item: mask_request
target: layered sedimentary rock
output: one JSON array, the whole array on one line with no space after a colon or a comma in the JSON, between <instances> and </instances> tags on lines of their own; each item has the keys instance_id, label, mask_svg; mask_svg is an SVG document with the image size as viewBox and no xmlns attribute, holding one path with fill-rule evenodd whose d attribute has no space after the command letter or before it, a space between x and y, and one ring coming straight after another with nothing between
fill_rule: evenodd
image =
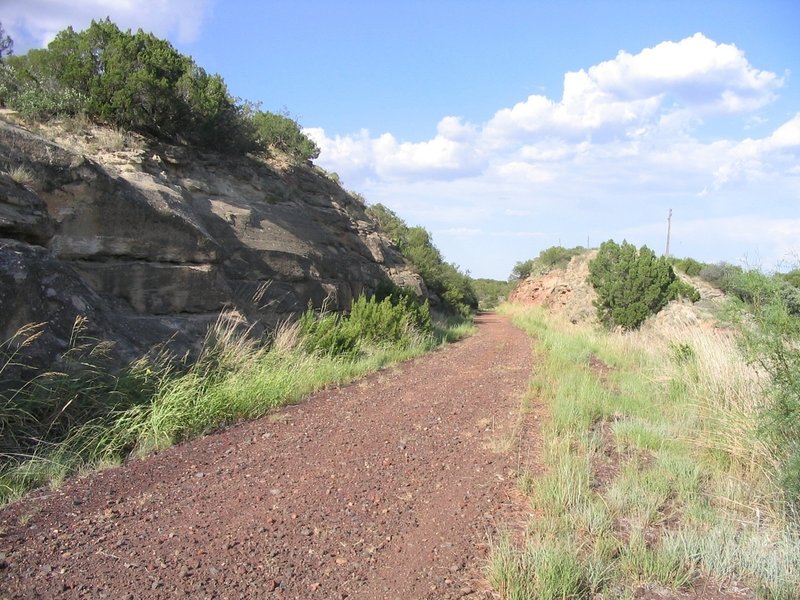
<instances>
[{"instance_id":1,"label":"layered sedimentary rock","mask_svg":"<svg viewBox=\"0 0 800 600\"><path fill-rule=\"evenodd\" d=\"M425 293L424 283L389 240L378 233L363 204L314 166L284 159L237 158L160 144L126 134L95 128L69 133L50 127L39 134L0 120L0 340L7 340L21 327L30 323L48 323L34 353L43 363L67 349L75 318L86 322L86 335L113 342L113 352L121 359L132 359L166 339L178 349L194 347L222 310L235 311L258 332L304 310L309 305L344 311L356 295L373 292L384 280Z\"/></svg>"}]
</instances>

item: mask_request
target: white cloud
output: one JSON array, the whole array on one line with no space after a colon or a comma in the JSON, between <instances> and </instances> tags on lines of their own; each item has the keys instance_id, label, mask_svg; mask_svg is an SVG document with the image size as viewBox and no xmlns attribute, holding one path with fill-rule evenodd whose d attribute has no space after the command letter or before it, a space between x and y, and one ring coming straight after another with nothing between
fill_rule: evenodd
<instances>
[{"instance_id":1,"label":"white cloud","mask_svg":"<svg viewBox=\"0 0 800 600\"><path fill-rule=\"evenodd\" d=\"M329 135L319 128L307 131L321 146L320 164L338 172L350 187L364 191L369 201L384 203L414 224L423 224L437 233L444 255L464 265L478 265L478 274L503 276L502 271L486 272L501 255L508 267L553 243L572 245L617 237L662 248L668 209L674 208L681 221L675 224L675 251L704 260L730 259L756 253L772 265L790 253L800 254L796 201L800 192L800 114L781 120L767 108L785 82L774 73L751 65L741 50L732 44L720 44L698 34L680 41L661 43L635 54L621 51L612 59L564 75L560 100L537 93L509 107L499 108L482 123L470 123L451 115L442 118L430 140L400 141L393 132L375 136L366 131L347 136ZM772 130L756 138L750 128L755 123L762 132L767 123L777 123Z\"/></svg>"},{"instance_id":2,"label":"white cloud","mask_svg":"<svg viewBox=\"0 0 800 600\"><path fill-rule=\"evenodd\" d=\"M524 183L542 183L550 181L554 179L554 174L552 170L532 164L520 161L513 161L507 163L498 165L491 170L492 174L499 178Z\"/></svg>"},{"instance_id":3,"label":"white cloud","mask_svg":"<svg viewBox=\"0 0 800 600\"><path fill-rule=\"evenodd\" d=\"M774 269L787 262L795 264L800 253L800 218L776 218L755 214L739 216L709 219L700 219L687 222L681 226L687 236L697 236L708 235L710 231L721 240L732 242L744 249L750 249L753 253L743 251L739 260L747 267Z\"/></svg>"},{"instance_id":4,"label":"white cloud","mask_svg":"<svg viewBox=\"0 0 800 600\"><path fill-rule=\"evenodd\" d=\"M800 161L800 112L781 125L767 137L759 139L748 138L732 146L725 155L725 160L714 172L714 189L718 189L729 183L743 178L754 179L765 177L774 172L784 173L793 173Z\"/></svg>"},{"instance_id":5,"label":"white cloud","mask_svg":"<svg viewBox=\"0 0 800 600\"><path fill-rule=\"evenodd\" d=\"M435 136L425 141L399 141L391 132L375 137L365 130L350 136L329 136L320 128L306 131L321 147L320 161L341 174L352 186L372 178L405 180L440 179L451 180L480 177L496 180L506 178L533 185L555 181L577 166L620 160L619 170L627 170L623 161L637 160L637 180L652 180L658 177L642 172L641 165L676 168L705 174L705 182L698 181L694 193L713 184L717 187L742 174L758 176L756 165L742 165L743 145L731 156L719 153L737 147L733 142L724 148L698 142L691 133L708 119L738 111L753 111L770 102L784 81L773 73L755 68L734 44L719 44L699 33L677 42L664 42L633 55L621 50L615 58L565 75L561 100L555 100L535 94L511 107L500 109L482 125L465 122L456 116L445 116L438 124ZM792 123L776 130L768 144L791 143L797 134ZM608 166L598 169L597 173L609 172Z\"/></svg>"},{"instance_id":6,"label":"white cloud","mask_svg":"<svg viewBox=\"0 0 800 600\"><path fill-rule=\"evenodd\" d=\"M718 44L699 33L678 42L665 42L634 55L622 51L614 58L589 68L565 74L562 99L558 102L540 95L533 95L512 107L499 110L483 129L486 139L497 148L505 143L542 134L557 135L567 140L592 136L593 141L629 135L643 130L642 125L675 112L684 113L678 118L682 123L700 115L749 111L762 107L775 98L775 91L784 82L773 73L756 69L750 65L741 51L732 44Z\"/></svg>"},{"instance_id":7,"label":"white cloud","mask_svg":"<svg viewBox=\"0 0 800 600\"><path fill-rule=\"evenodd\" d=\"M31 47L45 46L60 31L70 25L76 30L85 29L91 21L109 17L122 29L142 29L162 37L173 37L184 44L193 41L197 38L210 7L210 0L5 0L2 7L4 27L15 41L18 51L24 51Z\"/></svg>"},{"instance_id":8,"label":"white cloud","mask_svg":"<svg viewBox=\"0 0 800 600\"><path fill-rule=\"evenodd\" d=\"M324 162L330 170L357 176L368 177L370 173L382 178L429 177L433 179L461 177L480 169L481 160L478 148L474 145L475 128L456 117L445 117L438 123L436 136L429 140L420 142L400 142L390 133L384 133L376 138L371 137L367 130L362 130L354 135L329 137L322 128L307 128L303 131L319 145Z\"/></svg>"},{"instance_id":9,"label":"white cloud","mask_svg":"<svg viewBox=\"0 0 800 600\"><path fill-rule=\"evenodd\" d=\"M603 62L589 69L588 75L597 87L617 98L632 100L672 95L685 105L736 111L753 110L769 102L782 81L773 73L756 69L749 64L742 51L732 44L719 44L698 33L678 42L667 41L633 55L621 50L615 59Z\"/></svg>"}]
</instances>

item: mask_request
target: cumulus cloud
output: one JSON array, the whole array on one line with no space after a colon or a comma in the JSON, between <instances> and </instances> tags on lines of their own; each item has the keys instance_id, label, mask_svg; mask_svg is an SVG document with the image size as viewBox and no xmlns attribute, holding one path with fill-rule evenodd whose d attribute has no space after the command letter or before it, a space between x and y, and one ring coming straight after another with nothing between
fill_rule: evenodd
<instances>
[{"instance_id":1,"label":"cumulus cloud","mask_svg":"<svg viewBox=\"0 0 800 600\"><path fill-rule=\"evenodd\" d=\"M559 102L540 95L533 95L512 107L499 110L485 126L484 135L497 146L543 133L569 139L594 136L594 140L628 136L644 129L643 125L672 112L684 112L683 121L692 116L749 111L762 107L774 99L776 91L784 82L773 73L757 69L750 65L742 51L732 44L718 44L699 33L678 42L664 42L633 55L621 50L615 58L564 76L563 95Z\"/></svg>"},{"instance_id":2,"label":"cumulus cloud","mask_svg":"<svg viewBox=\"0 0 800 600\"><path fill-rule=\"evenodd\" d=\"M58 32L70 25L77 30L83 30L92 21L109 17L122 29L142 29L162 37L174 37L180 42L187 43L195 40L199 34L204 20L209 10L210 0L5 0L3 4L3 26L15 40L18 51L44 46L52 40Z\"/></svg>"},{"instance_id":3,"label":"cumulus cloud","mask_svg":"<svg viewBox=\"0 0 800 600\"><path fill-rule=\"evenodd\" d=\"M329 137L322 128L308 128L303 131L320 146L323 161L333 170L368 178L370 174L385 178L428 177L433 179L461 177L473 171L480 162L479 149L474 143L476 133L474 125L469 124L456 117L449 116L442 119L437 126L437 134L429 140L418 142L400 142L392 133L385 133L373 138L367 130L362 130L354 135Z\"/></svg>"},{"instance_id":4,"label":"cumulus cloud","mask_svg":"<svg viewBox=\"0 0 800 600\"><path fill-rule=\"evenodd\" d=\"M684 163L690 171L702 166L716 181L724 181L728 172L738 172L735 165L727 165L690 135L692 129L717 116L751 112L771 102L784 81L774 73L753 67L735 45L718 43L699 33L677 42L667 41L633 54L621 50L614 58L564 76L562 96L558 100L534 94L512 106L499 109L484 124L469 123L455 116L446 116L439 122L435 135L427 141L399 141L392 132L374 136L368 130L345 136L330 136L320 128L306 131L321 146L320 160L356 183L372 177L403 179L456 179L466 177L512 178L526 183L544 183L553 180L561 169L555 166L644 157L644 161ZM772 144L796 134L791 128L775 132ZM695 162L689 163L684 148L670 157L671 149L689 145Z\"/></svg>"},{"instance_id":5,"label":"cumulus cloud","mask_svg":"<svg viewBox=\"0 0 800 600\"><path fill-rule=\"evenodd\" d=\"M621 50L615 59L603 62L589 69L588 76L595 86L617 98L634 100L659 97L665 95L673 96L685 105L729 111L753 110L769 102L774 96L774 90L783 83L774 73L759 70L751 66L740 49L731 44L719 44L698 33L679 42L667 41L633 55Z\"/></svg>"},{"instance_id":6,"label":"cumulus cloud","mask_svg":"<svg viewBox=\"0 0 800 600\"><path fill-rule=\"evenodd\" d=\"M730 146L729 150L724 155L725 159L714 171L713 188L717 190L728 183L745 178L753 179L765 177L774 172L794 172L800 162L800 112L781 125L765 138L757 139L748 138Z\"/></svg>"}]
</instances>

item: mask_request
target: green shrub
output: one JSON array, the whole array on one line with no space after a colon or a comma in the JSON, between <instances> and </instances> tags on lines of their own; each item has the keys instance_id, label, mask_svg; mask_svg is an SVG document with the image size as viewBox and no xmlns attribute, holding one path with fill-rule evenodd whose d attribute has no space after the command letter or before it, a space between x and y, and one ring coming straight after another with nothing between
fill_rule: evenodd
<instances>
[{"instance_id":1,"label":"green shrub","mask_svg":"<svg viewBox=\"0 0 800 600\"><path fill-rule=\"evenodd\" d=\"M581 245L573 248L567 248L560 246L552 246L540 252L537 261L541 266L551 269L558 268L565 268L573 257L586 251Z\"/></svg>"},{"instance_id":2,"label":"green shrub","mask_svg":"<svg viewBox=\"0 0 800 600\"><path fill-rule=\"evenodd\" d=\"M466 316L478 308L478 299L470 278L461 272L457 266L446 262L433 243L429 232L421 227L410 227L391 210L380 204L367 207L367 213L374 221L381 232L388 237L398 246L402 253L413 265L423 279L428 289L441 299L444 309L451 313Z\"/></svg>"},{"instance_id":3,"label":"green shrub","mask_svg":"<svg viewBox=\"0 0 800 600\"><path fill-rule=\"evenodd\" d=\"M797 288L800 288L800 268L796 268L786 273L780 274L779 277L791 285Z\"/></svg>"},{"instance_id":4,"label":"green shrub","mask_svg":"<svg viewBox=\"0 0 800 600\"><path fill-rule=\"evenodd\" d=\"M37 120L42 120L54 115L72 116L83 112L86 104L86 97L78 92L71 89L36 87L29 86L16 92L10 106L26 119Z\"/></svg>"},{"instance_id":5,"label":"green shrub","mask_svg":"<svg viewBox=\"0 0 800 600\"><path fill-rule=\"evenodd\" d=\"M355 331L347 325L343 316L338 313L325 313L317 314L310 306L300 319L300 329L302 336L303 348L310 353L328 354L337 356L354 354L357 349L358 338Z\"/></svg>"},{"instance_id":6,"label":"green shrub","mask_svg":"<svg viewBox=\"0 0 800 600\"><path fill-rule=\"evenodd\" d=\"M230 94L220 75L209 75L189 57L178 52L169 42L142 31L122 31L109 19L94 22L85 30L77 33L70 27L60 32L46 49L32 50L25 55L9 57L0 72L0 102L18 111L25 117L37 120L81 113L96 121L143 133L174 142L186 142L217 150L240 153L258 150L262 147L253 120L255 112L250 105L238 103Z\"/></svg>"},{"instance_id":7,"label":"green shrub","mask_svg":"<svg viewBox=\"0 0 800 600\"><path fill-rule=\"evenodd\" d=\"M472 279L472 286L477 296L480 309L489 310L498 306L500 302L506 299L511 289L511 284L507 281L497 280L482 278Z\"/></svg>"},{"instance_id":8,"label":"green shrub","mask_svg":"<svg viewBox=\"0 0 800 600\"><path fill-rule=\"evenodd\" d=\"M638 250L633 245L623 241L621 246L610 240L602 244L597 255L589 264L589 280L598 294L595 303L599 320L608 327L620 326L625 329L637 329L647 317L658 312L671 300L681 297L687 297L696 302L700 294L691 286L676 278L673 270L664 257L656 257L655 253L645 246Z\"/></svg>"},{"instance_id":9,"label":"green shrub","mask_svg":"<svg viewBox=\"0 0 800 600\"><path fill-rule=\"evenodd\" d=\"M670 287L669 298L670 300L680 298L685 298L692 302L696 302L700 300L700 294L696 288L690 284L676 277Z\"/></svg>"},{"instance_id":10,"label":"green shrub","mask_svg":"<svg viewBox=\"0 0 800 600\"><path fill-rule=\"evenodd\" d=\"M296 121L287 115L259 111L252 117L258 144L265 147L275 147L301 160L312 160L319 156L320 151L316 143L305 135Z\"/></svg>"},{"instance_id":11,"label":"green shrub","mask_svg":"<svg viewBox=\"0 0 800 600\"><path fill-rule=\"evenodd\" d=\"M671 263L675 269L684 273L689 276L699 276L700 274L708 265L689 257L681 259L671 259Z\"/></svg>"},{"instance_id":12,"label":"green shrub","mask_svg":"<svg viewBox=\"0 0 800 600\"><path fill-rule=\"evenodd\" d=\"M571 248L567 248L560 246L552 246L541 251L536 258L520 262L515 265L509 278L511 280L523 280L533 275L538 275L553 269L558 269L565 268L573 257L585 252L585 248L578 246Z\"/></svg>"},{"instance_id":13,"label":"green shrub","mask_svg":"<svg viewBox=\"0 0 800 600\"><path fill-rule=\"evenodd\" d=\"M699 277L711 285L724 292L728 293L733 289L734 283L743 272L740 267L724 262L707 265L700 270Z\"/></svg>"},{"instance_id":14,"label":"green shrub","mask_svg":"<svg viewBox=\"0 0 800 600\"><path fill-rule=\"evenodd\" d=\"M528 260L517 262L513 268L509 279L521 281L526 279L531 276L537 266L535 259L528 259Z\"/></svg>"},{"instance_id":15,"label":"green shrub","mask_svg":"<svg viewBox=\"0 0 800 600\"><path fill-rule=\"evenodd\" d=\"M770 277L756 271L747 271L737 276L731 283L740 292L737 296L742 317L740 321L744 341L751 361L761 366L770 375L771 381L769 400L763 413L763 432L777 456L781 469L779 476L789 504L797 515L800 508L800 352L796 351L800 344L800 313L797 309L797 297L791 294L797 289L778 277Z\"/></svg>"},{"instance_id":16,"label":"green shrub","mask_svg":"<svg viewBox=\"0 0 800 600\"><path fill-rule=\"evenodd\" d=\"M393 345L401 348L406 347L415 341L414 336L428 336L434 331L427 302L421 303L402 293L399 297L387 296L383 298L361 296L354 301L347 316L336 313L324 313L318 314L310 307L299 320L304 346L307 352L334 355L352 355L364 351L370 346Z\"/></svg>"}]
</instances>

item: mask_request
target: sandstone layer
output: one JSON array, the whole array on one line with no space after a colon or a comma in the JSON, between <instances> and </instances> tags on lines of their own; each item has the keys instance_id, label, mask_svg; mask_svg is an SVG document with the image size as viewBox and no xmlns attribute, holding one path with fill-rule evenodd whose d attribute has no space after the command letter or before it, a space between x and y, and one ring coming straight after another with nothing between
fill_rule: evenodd
<instances>
[{"instance_id":1,"label":"sandstone layer","mask_svg":"<svg viewBox=\"0 0 800 600\"><path fill-rule=\"evenodd\" d=\"M43 336L27 352L34 363L47 364L68 348L76 319L86 323L84 335L112 343L112 352L117 360L130 360L167 340L178 353L193 348L222 311L233 311L258 334L309 306L345 311L355 296L372 292L386 280L425 294L424 283L390 241L378 233L361 200L344 190L318 167L281 158L233 157L161 144L134 135L96 127L40 127L36 132L0 119L0 341L9 340L19 328L31 323L45 323Z\"/></svg>"}]
</instances>

